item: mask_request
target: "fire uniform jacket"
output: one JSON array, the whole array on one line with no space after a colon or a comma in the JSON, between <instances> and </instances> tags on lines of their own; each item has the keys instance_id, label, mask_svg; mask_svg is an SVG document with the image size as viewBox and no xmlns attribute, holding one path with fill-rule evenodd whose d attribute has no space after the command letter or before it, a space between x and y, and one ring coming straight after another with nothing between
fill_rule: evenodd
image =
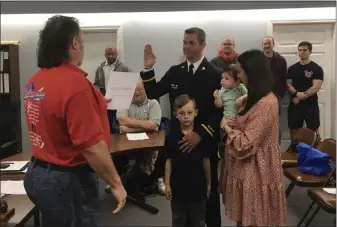
<instances>
[{"instance_id":1,"label":"fire uniform jacket","mask_svg":"<svg viewBox=\"0 0 337 227\"><path fill-rule=\"evenodd\" d=\"M171 66L169 70L165 74L160 81L157 82L155 78L155 74L154 70L140 72L148 98L155 99L160 97L168 93L171 107L171 120L175 118L173 114L173 104L176 97L183 94L186 94L195 99L198 110L198 115L195 121L195 132L204 140L209 141L209 147L211 152L210 156L216 155L216 147L219 140L220 124L222 116L222 112L221 108L215 108L213 93L216 89L221 89L221 76L222 70L209 62L205 57L193 75L188 74L188 65L186 61L178 65ZM176 123L176 120L172 121Z\"/></svg>"}]
</instances>

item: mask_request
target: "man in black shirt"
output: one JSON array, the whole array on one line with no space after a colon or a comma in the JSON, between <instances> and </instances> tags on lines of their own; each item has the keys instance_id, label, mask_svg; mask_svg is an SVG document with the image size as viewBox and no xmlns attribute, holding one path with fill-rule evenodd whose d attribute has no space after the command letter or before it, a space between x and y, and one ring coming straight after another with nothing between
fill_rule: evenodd
<instances>
[{"instance_id":1,"label":"man in black shirt","mask_svg":"<svg viewBox=\"0 0 337 227\"><path fill-rule=\"evenodd\" d=\"M317 131L320 126L320 122L318 100L317 92L319 91L322 85L324 76L323 69L316 63L310 60L310 55L312 51L312 43L305 41L298 44L298 53L300 61L289 67L287 77L288 90L292 94L291 101L288 108L288 125L290 129L291 140L296 129L303 127L304 120L307 126L307 127L315 131Z\"/></svg>"},{"instance_id":2,"label":"man in black shirt","mask_svg":"<svg viewBox=\"0 0 337 227\"><path fill-rule=\"evenodd\" d=\"M220 123L222 116L222 110L214 106L213 91L221 88L221 74L222 70L208 61L203 55L203 50L206 45L206 34L202 29L194 27L185 30L183 45L183 50L187 60L181 64L172 66L165 74L160 81L156 82L153 66L157 61L150 45L146 45L144 52L144 65L145 69L141 74L148 97L152 99L158 98L168 93L171 107L171 116L172 124L176 123L173 112L173 103L176 97L183 94L187 94L196 101L197 109L199 110L198 115L195 121L195 126L194 130L184 136L180 144L181 152L190 151L198 145L203 140L211 139L207 144L210 153L211 173L211 194L206 206L206 221L207 226L221 226L220 201L220 197L218 191L218 176L217 171L218 167L217 146L220 136Z\"/></svg>"}]
</instances>

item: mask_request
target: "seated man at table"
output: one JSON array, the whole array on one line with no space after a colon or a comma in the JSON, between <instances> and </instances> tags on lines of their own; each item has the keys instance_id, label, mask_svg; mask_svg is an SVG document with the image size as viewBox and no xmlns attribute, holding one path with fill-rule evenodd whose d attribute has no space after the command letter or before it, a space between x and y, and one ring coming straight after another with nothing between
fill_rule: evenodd
<instances>
[{"instance_id":1,"label":"seated man at table","mask_svg":"<svg viewBox=\"0 0 337 227\"><path fill-rule=\"evenodd\" d=\"M134 95L132 101L128 110L117 110L117 118L119 122L120 128L120 133L146 132L153 131L157 131L159 127L161 119L161 109L159 104L157 100L147 98L143 83L141 80L137 84ZM158 157L158 151L148 153L150 152L145 153L141 160L140 167L145 174L149 176L154 169L154 165L157 157ZM160 178L157 183L158 187L158 191L163 194L165 189L164 184L162 178Z\"/></svg>"}]
</instances>

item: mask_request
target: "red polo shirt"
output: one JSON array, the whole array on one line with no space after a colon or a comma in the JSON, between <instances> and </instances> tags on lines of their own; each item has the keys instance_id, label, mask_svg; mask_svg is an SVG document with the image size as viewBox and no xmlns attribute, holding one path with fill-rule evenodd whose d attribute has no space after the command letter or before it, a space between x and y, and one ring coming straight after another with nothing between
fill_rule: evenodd
<instances>
[{"instance_id":1,"label":"red polo shirt","mask_svg":"<svg viewBox=\"0 0 337 227\"><path fill-rule=\"evenodd\" d=\"M32 151L33 156L45 161L58 165L69 166L74 166L88 162L81 153L103 139L110 148L110 132L107 114L107 104L105 98L95 86L86 78L87 74L83 70L72 64L63 64L57 67L49 69L40 69L28 82L25 88L24 95L24 107Z\"/></svg>"}]
</instances>

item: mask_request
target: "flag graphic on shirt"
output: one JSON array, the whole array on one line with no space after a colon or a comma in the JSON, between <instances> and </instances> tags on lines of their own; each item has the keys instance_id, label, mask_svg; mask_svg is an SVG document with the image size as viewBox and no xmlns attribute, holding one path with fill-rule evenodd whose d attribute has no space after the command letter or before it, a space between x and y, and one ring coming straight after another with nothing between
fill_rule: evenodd
<instances>
[{"instance_id":1,"label":"flag graphic on shirt","mask_svg":"<svg viewBox=\"0 0 337 227\"><path fill-rule=\"evenodd\" d=\"M45 98L45 94L44 87L40 88L39 90L35 91L36 87L33 82L27 86L24 91L24 108L26 115L28 123L29 134L31 145L36 146L40 148L43 148L44 144L43 139L39 133L38 131L38 127L40 114L40 107L41 101Z\"/></svg>"}]
</instances>

